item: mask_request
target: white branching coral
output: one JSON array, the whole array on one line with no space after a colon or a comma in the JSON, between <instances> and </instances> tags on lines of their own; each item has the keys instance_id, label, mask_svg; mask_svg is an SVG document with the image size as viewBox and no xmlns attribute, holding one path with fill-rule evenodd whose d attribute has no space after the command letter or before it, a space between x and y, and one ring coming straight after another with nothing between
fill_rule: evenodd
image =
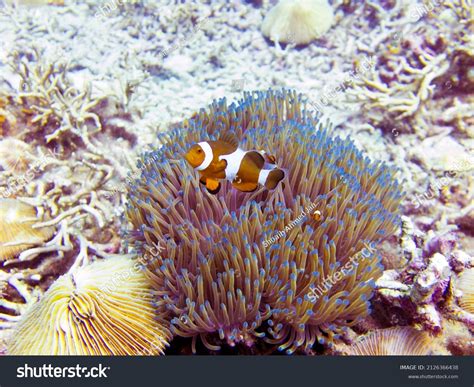
<instances>
[{"instance_id":1,"label":"white branching coral","mask_svg":"<svg viewBox=\"0 0 474 387\"><path fill-rule=\"evenodd\" d=\"M395 128L399 132L413 132L421 135L432 132L434 125L454 124L460 132L468 134L474 118L472 111L469 107L473 102L472 96L467 91L474 86L474 77L469 77L465 70L473 65L474 57L474 41L467 32L474 22L472 13L467 12L468 5L462 0L455 6L450 2L444 1L436 9L428 10L421 15L418 9L412 4L398 10L397 19L397 32L381 36L373 47L364 47L378 56L375 71L359 78L348 92L349 100L362 102L363 112L371 124L389 131ZM417 23L420 17L424 17L424 23Z\"/></svg>"},{"instance_id":2,"label":"white branching coral","mask_svg":"<svg viewBox=\"0 0 474 387\"><path fill-rule=\"evenodd\" d=\"M101 257L106 257L118 251L120 244L120 229L119 210L125 199L121 196L108 194L107 184L113 179L120 181L125 179L127 167L118 163L117 158L105 151L103 141L106 135L114 135L108 118L127 115L118 103L116 109L110 113L109 97L93 97L89 86L76 88L68 75L68 69L65 65L42 62L38 53L29 53L8 57L21 82L18 88L11 84L0 91L0 123L1 135L8 137L0 142L0 196L20 201L38 215L38 219L22 226L29 226L32 235L19 241L24 234L17 233L14 246L10 245L13 241L1 239L0 253L9 248L8 254L2 255L3 265L0 269L0 280L5 290L0 296L0 352L2 352L1 344L31 303L37 299L50 284L51 276L55 278L69 270L73 271ZM41 230L50 230L48 236L41 239L32 234L41 234Z\"/></svg>"},{"instance_id":3,"label":"white branching coral","mask_svg":"<svg viewBox=\"0 0 474 387\"><path fill-rule=\"evenodd\" d=\"M17 96L18 103L30 112L31 122L37 131L43 131L45 135L46 144L54 140L60 142L68 135L82 141L89 150L96 154L102 154L90 140L91 136L101 131L102 125L98 116L92 109L102 102L100 98L92 98L90 85L85 85L84 91L76 89L66 77L67 67L64 63L43 63L39 62L33 63L22 60L16 60L15 64L17 73L21 76L21 90ZM36 57L41 56L36 51Z\"/></svg>"}]
</instances>

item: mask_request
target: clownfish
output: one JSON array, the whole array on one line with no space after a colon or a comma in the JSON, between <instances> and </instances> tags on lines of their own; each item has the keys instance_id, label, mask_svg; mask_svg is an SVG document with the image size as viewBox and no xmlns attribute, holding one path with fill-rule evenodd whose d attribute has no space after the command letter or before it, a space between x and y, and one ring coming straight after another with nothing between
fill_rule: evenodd
<instances>
[{"instance_id":1,"label":"clownfish","mask_svg":"<svg viewBox=\"0 0 474 387\"><path fill-rule=\"evenodd\" d=\"M185 158L190 165L200 173L200 182L205 185L208 191L212 194L217 194L222 186L219 180L224 179L230 181L235 188L243 192L251 192L256 190L259 185L265 186L269 190L276 188L278 184L285 176L285 172L274 164L275 160L274 156L267 156L267 161L265 158L265 153L254 150L246 151L239 148L237 139L231 134L227 134L215 141L200 142L192 146L185 155Z\"/></svg>"}]
</instances>

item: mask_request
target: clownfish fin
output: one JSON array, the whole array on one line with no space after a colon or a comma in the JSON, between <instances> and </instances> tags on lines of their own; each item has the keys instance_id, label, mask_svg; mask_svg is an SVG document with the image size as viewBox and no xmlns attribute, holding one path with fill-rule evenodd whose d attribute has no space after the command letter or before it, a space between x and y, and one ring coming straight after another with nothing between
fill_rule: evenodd
<instances>
[{"instance_id":1,"label":"clownfish fin","mask_svg":"<svg viewBox=\"0 0 474 387\"><path fill-rule=\"evenodd\" d=\"M276 188L280 181L284 179L285 175L285 173L282 169L276 168L271 170L268 174L268 175L264 184L267 189L272 190Z\"/></svg>"},{"instance_id":2,"label":"clownfish fin","mask_svg":"<svg viewBox=\"0 0 474 387\"><path fill-rule=\"evenodd\" d=\"M230 132L226 132L219 137L219 140L227 143L231 145L237 149L239 145L239 141L237 137L234 133Z\"/></svg>"},{"instance_id":3,"label":"clownfish fin","mask_svg":"<svg viewBox=\"0 0 474 387\"><path fill-rule=\"evenodd\" d=\"M206 185L207 178L202 176L201 178L200 176L199 182L204 185Z\"/></svg>"},{"instance_id":4,"label":"clownfish fin","mask_svg":"<svg viewBox=\"0 0 474 387\"><path fill-rule=\"evenodd\" d=\"M232 183L233 186L240 191L245 192L251 192L255 191L258 187L258 183L256 181L255 183L249 182L243 182L239 180L233 180Z\"/></svg>"},{"instance_id":5,"label":"clownfish fin","mask_svg":"<svg viewBox=\"0 0 474 387\"><path fill-rule=\"evenodd\" d=\"M264 157L266 165L276 165L276 157L272 155L267 153L265 150L262 150L258 152Z\"/></svg>"},{"instance_id":6,"label":"clownfish fin","mask_svg":"<svg viewBox=\"0 0 474 387\"><path fill-rule=\"evenodd\" d=\"M224 160L221 160L215 164L214 171L212 172L217 173L224 171L226 169L227 165L227 161L223 159Z\"/></svg>"},{"instance_id":7,"label":"clownfish fin","mask_svg":"<svg viewBox=\"0 0 474 387\"><path fill-rule=\"evenodd\" d=\"M221 185L219 181L214 179L208 178L206 180L206 187L209 193L210 193L214 195L218 193L220 191Z\"/></svg>"}]
</instances>

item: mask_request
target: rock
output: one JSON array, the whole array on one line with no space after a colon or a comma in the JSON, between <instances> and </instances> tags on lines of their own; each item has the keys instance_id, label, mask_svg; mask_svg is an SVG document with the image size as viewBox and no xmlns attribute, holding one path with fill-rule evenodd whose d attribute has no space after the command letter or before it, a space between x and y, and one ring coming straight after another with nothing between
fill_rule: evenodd
<instances>
[{"instance_id":1,"label":"rock","mask_svg":"<svg viewBox=\"0 0 474 387\"><path fill-rule=\"evenodd\" d=\"M442 235L435 235L431 229L428 233L426 242L423 249L426 256L431 256L436 253L440 253L447 256L456 248L457 243L457 239L454 233L450 233Z\"/></svg>"},{"instance_id":2,"label":"rock","mask_svg":"<svg viewBox=\"0 0 474 387\"><path fill-rule=\"evenodd\" d=\"M376 282L376 287L379 289L385 289L385 290L385 294L390 293L386 291L387 290L393 290L403 292L410 290L408 286L398 281L399 273L395 270L386 270L380 278ZM392 294L396 294L393 291Z\"/></svg>"},{"instance_id":3,"label":"rock","mask_svg":"<svg viewBox=\"0 0 474 387\"><path fill-rule=\"evenodd\" d=\"M459 250L456 250L451 253L450 258L450 264L453 270L457 272L461 271L465 268L469 268L474 262L473 263L473 258L468 254L463 251Z\"/></svg>"},{"instance_id":4,"label":"rock","mask_svg":"<svg viewBox=\"0 0 474 387\"><path fill-rule=\"evenodd\" d=\"M429 330L437 334L442 331L441 318L440 314L436 309L434 305L427 305L419 306L417 310L420 319L425 329Z\"/></svg>"},{"instance_id":5,"label":"rock","mask_svg":"<svg viewBox=\"0 0 474 387\"><path fill-rule=\"evenodd\" d=\"M426 303L437 303L442 297L450 280L451 270L448 261L442 254L436 253L431 258L426 269L415 276L414 281L414 286L412 290L412 297L418 304L419 302Z\"/></svg>"},{"instance_id":6,"label":"rock","mask_svg":"<svg viewBox=\"0 0 474 387\"><path fill-rule=\"evenodd\" d=\"M474 234L474 210L473 210L461 216L456 219L456 223L459 227L461 229L465 231L470 234Z\"/></svg>"}]
</instances>

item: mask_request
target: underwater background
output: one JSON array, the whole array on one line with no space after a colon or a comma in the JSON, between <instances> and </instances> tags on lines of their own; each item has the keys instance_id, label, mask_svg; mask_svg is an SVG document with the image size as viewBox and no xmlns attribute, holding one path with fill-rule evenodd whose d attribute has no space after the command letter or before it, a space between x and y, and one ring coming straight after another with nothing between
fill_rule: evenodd
<instances>
[{"instance_id":1,"label":"underwater background","mask_svg":"<svg viewBox=\"0 0 474 387\"><path fill-rule=\"evenodd\" d=\"M0 1L0 355L228 355L474 355L474 305L474 64L473 3L465 0L398 1L306 0L256 1ZM260 186L253 192L240 192L232 181L223 181L219 193L211 194L184 157L194 143L223 139L231 135L238 139L240 149L263 151L286 175L273 191Z\"/></svg>"}]
</instances>

